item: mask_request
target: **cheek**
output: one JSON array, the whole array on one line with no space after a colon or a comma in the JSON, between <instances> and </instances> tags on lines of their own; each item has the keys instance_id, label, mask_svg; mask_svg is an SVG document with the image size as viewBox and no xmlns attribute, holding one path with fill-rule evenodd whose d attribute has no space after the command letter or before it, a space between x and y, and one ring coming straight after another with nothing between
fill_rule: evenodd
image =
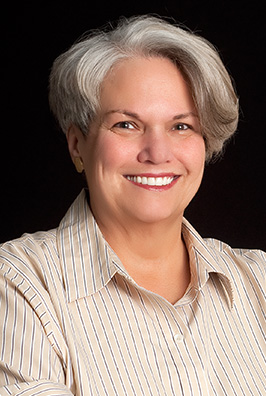
<instances>
[{"instance_id":1,"label":"cheek","mask_svg":"<svg viewBox=\"0 0 266 396\"><path fill-rule=\"evenodd\" d=\"M184 142L182 146L181 153L183 160L183 162L186 167L188 172L193 172L202 174L205 165L206 153L205 145L204 141L202 137L198 135L194 136L190 139Z\"/></svg>"},{"instance_id":2,"label":"cheek","mask_svg":"<svg viewBox=\"0 0 266 396\"><path fill-rule=\"evenodd\" d=\"M103 174L109 172L113 172L123 167L133 159L134 155L134 149L131 144L126 144L123 140L116 137L116 135L110 135L98 141L94 153L94 163Z\"/></svg>"}]
</instances>

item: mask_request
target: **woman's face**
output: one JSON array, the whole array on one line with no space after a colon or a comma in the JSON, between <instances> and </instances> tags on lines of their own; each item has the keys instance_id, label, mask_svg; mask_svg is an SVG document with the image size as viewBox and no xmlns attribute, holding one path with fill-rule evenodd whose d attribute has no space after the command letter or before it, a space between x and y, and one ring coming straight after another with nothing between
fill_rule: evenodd
<instances>
[{"instance_id":1,"label":"woman's face","mask_svg":"<svg viewBox=\"0 0 266 396\"><path fill-rule=\"evenodd\" d=\"M98 222L104 224L110 221L129 225L135 222L153 223L165 221L181 221L185 209L199 188L203 174L205 159L205 146L200 131L199 121L189 89L181 74L169 60L155 57L146 59L140 58L126 60L117 65L107 76L102 86L101 95L101 109L96 120L92 124L87 138L79 135L77 149L83 161L90 194L92 210Z\"/></svg>"}]
</instances>

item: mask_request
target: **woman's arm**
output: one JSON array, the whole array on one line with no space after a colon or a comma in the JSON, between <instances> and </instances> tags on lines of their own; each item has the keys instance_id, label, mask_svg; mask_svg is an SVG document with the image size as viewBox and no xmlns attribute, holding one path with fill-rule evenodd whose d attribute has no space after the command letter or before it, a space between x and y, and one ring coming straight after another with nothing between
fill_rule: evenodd
<instances>
[{"instance_id":1,"label":"woman's arm","mask_svg":"<svg viewBox=\"0 0 266 396\"><path fill-rule=\"evenodd\" d=\"M15 255L13 250L0 249L0 395L34 395L40 394L49 396L58 395L73 395L68 374L70 368L67 350L63 334L60 334L60 329L55 312L48 295L40 280L27 264L25 257Z\"/></svg>"}]
</instances>

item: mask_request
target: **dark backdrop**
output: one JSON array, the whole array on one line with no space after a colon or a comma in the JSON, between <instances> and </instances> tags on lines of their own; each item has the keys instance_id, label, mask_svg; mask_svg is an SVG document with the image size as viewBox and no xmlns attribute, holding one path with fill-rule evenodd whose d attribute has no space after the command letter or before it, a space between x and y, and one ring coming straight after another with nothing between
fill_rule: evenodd
<instances>
[{"instance_id":1,"label":"dark backdrop","mask_svg":"<svg viewBox=\"0 0 266 396\"><path fill-rule=\"evenodd\" d=\"M55 227L83 185L83 180L76 173L68 155L64 137L59 132L49 111L47 97L47 84L50 67L54 58L71 45L74 40L87 30L100 26L123 15L128 16L146 13L153 13L174 18L211 41L219 50L224 61L235 81L240 100L241 112L238 132L229 145L223 159L207 167L203 184L186 213L187 217L204 237L211 236L221 239L235 247L250 247L266 249L265 212L266 193L265 184L266 159L265 152L266 139L265 62L265 38L264 5L260 0L240 2L228 1L151 0L102 3L78 0L70 2L56 0L52 2L42 1L28 1L2 6L1 15L3 30L1 50L3 56L1 79L1 176L0 241L18 237L23 233Z\"/></svg>"}]
</instances>

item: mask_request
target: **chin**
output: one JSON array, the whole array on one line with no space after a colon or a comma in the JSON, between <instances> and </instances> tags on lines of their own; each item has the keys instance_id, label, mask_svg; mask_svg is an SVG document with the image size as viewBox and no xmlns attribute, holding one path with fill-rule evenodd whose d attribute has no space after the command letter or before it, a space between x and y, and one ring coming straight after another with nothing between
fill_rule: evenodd
<instances>
[{"instance_id":1,"label":"chin","mask_svg":"<svg viewBox=\"0 0 266 396\"><path fill-rule=\"evenodd\" d=\"M170 210L169 206L167 207L162 207L162 205L158 208L159 207L154 207L148 206L144 211L143 209L138 211L137 210L132 214L136 220L148 224L154 224L163 222L171 220L173 222L183 217L183 211L180 209L175 209Z\"/></svg>"}]
</instances>

